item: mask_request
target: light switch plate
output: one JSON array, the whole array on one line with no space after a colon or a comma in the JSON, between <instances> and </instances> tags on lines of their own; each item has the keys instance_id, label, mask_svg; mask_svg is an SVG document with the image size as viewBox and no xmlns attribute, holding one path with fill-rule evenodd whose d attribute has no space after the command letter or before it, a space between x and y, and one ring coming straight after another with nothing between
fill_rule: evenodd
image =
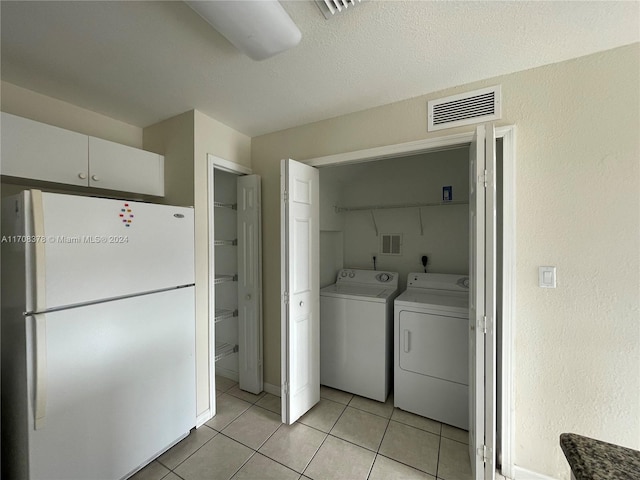
<instances>
[{"instance_id":1,"label":"light switch plate","mask_svg":"<svg viewBox=\"0 0 640 480\"><path fill-rule=\"evenodd\" d=\"M556 288L556 267L552 266L539 266L539 287L548 288Z\"/></svg>"}]
</instances>

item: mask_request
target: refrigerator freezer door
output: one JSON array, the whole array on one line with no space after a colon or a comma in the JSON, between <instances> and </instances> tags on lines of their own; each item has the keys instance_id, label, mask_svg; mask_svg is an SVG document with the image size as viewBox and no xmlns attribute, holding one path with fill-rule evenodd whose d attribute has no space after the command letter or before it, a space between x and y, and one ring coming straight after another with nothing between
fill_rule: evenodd
<instances>
[{"instance_id":1,"label":"refrigerator freezer door","mask_svg":"<svg viewBox=\"0 0 640 480\"><path fill-rule=\"evenodd\" d=\"M166 289L194 283L194 232L193 209L153 204L47 193L42 193L42 209L43 225L34 229L42 238L37 240L44 245L44 262L39 262L39 270L35 272L35 278L45 278L44 310Z\"/></svg>"},{"instance_id":2,"label":"refrigerator freezer door","mask_svg":"<svg viewBox=\"0 0 640 480\"><path fill-rule=\"evenodd\" d=\"M34 405L29 407L29 461L30 479L119 479L125 477L188 433L195 424L194 287L179 289L44 314L46 325L46 348L45 371L46 399L40 428L34 429ZM29 373L29 403L33 402L36 376L32 364ZM37 334L33 317L27 317L30 346Z\"/></svg>"}]
</instances>

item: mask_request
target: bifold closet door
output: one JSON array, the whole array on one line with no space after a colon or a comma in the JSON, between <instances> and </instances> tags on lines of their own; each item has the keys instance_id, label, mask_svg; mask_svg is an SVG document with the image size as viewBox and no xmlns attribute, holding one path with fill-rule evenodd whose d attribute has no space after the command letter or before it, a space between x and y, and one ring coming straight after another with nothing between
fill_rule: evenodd
<instances>
[{"instance_id":1,"label":"bifold closet door","mask_svg":"<svg viewBox=\"0 0 640 480\"><path fill-rule=\"evenodd\" d=\"M244 175L237 178L237 217L238 259L238 321L239 385L241 389L257 394L263 390L262 345L261 278L261 198L260 177L256 175Z\"/></svg>"}]
</instances>

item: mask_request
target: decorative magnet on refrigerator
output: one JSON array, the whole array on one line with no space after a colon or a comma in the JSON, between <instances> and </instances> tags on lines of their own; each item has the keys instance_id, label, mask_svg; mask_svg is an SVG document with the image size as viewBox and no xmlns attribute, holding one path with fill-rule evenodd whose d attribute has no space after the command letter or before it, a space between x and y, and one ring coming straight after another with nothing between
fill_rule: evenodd
<instances>
[{"instance_id":1,"label":"decorative magnet on refrigerator","mask_svg":"<svg viewBox=\"0 0 640 480\"><path fill-rule=\"evenodd\" d=\"M122 208L120 209L119 216L120 220L121 220L125 227L130 227L133 219L134 217L131 207L130 207L129 203L124 203Z\"/></svg>"}]
</instances>

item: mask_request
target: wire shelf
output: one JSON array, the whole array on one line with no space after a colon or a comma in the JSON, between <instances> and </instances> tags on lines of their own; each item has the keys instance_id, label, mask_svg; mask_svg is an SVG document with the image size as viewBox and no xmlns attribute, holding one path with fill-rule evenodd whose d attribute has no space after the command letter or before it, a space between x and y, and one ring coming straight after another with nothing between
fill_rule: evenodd
<instances>
[{"instance_id":1,"label":"wire shelf","mask_svg":"<svg viewBox=\"0 0 640 480\"><path fill-rule=\"evenodd\" d=\"M237 239L232 239L234 240L214 240L213 244L215 245L213 246L226 246L224 245L233 246L237 246L238 242Z\"/></svg>"},{"instance_id":2,"label":"wire shelf","mask_svg":"<svg viewBox=\"0 0 640 480\"><path fill-rule=\"evenodd\" d=\"M214 323L217 323L223 320L231 318L238 317L238 310L220 309L216 309L215 314Z\"/></svg>"},{"instance_id":3,"label":"wire shelf","mask_svg":"<svg viewBox=\"0 0 640 480\"><path fill-rule=\"evenodd\" d=\"M214 207L219 208L226 208L234 210L237 210L237 204L230 203L216 202L214 200L213 205Z\"/></svg>"},{"instance_id":4,"label":"wire shelf","mask_svg":"<svg viewBox=\"0 0 640 480\"><path fill-rule=\"evenodd\" d=\"M216 275L214 279L214 284L219 284L238 281L238 276L237 274L235 275Z\"/></svg>"},{"instance_id":5,"label":"wire shelf","mask_svg":"<svg viewBox=\"0 0 640 480\"><path fill-rule=\"evenodd\" d=\"M216 362L227 356L231 355L234 353L238 352L238 345L234 345L226 343L216 343L215 356L215 362Z\"/></svg>"}]
</instances>

